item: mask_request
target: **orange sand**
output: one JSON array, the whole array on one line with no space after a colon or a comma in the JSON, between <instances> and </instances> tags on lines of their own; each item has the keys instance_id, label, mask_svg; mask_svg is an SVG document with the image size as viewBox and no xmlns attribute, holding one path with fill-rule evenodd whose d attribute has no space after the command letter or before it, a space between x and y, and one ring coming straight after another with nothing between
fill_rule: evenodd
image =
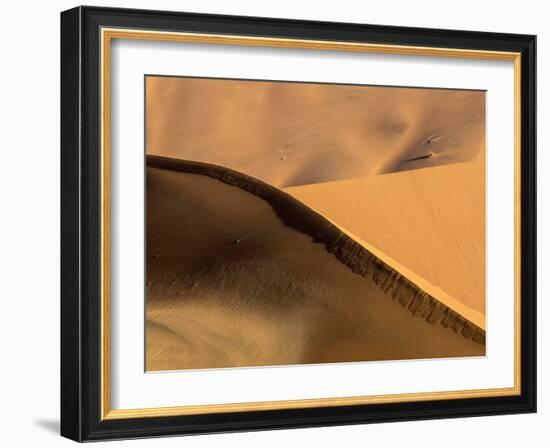
<instances>
[{"instance_id":1,"label":"orange sand","mask_svg":"<svg viewBox=\"0 0 550 448\"><path fill-rule=\"evenodd\" d=\"M484 156L485 132L485 93L480 91L465 91L413 88L399 88L301 83L265 82L168 77L146 77L146 91L147 153L220 165L248 174L280 188L474 160L482 160ZM430 158L410 160L430 154Z\"/></svg>"},{"instance_id":2,"label":"orange sand","mask_svg":"<svg viewBox=\"0 0 550 448\"><path fill-rule=\"evenodd\" d=\"M268 202L244 190L205 176L147 167L147 249L146 370L161 370L408 359L461 356L481 356L485 354L485 345L468 339L450 325L428 319L400 303L405 297L394 297L377 275L359 276L309 235L285 225ZM301 211L305 221L312 212L304 207Z\"/></svg>"},{"instance_id":3,"label":"orange sand","mask_svg":"<svg viewBox=\"0 0 550 448\"><path fill-rule=\"evenodd\" d=\"M433 290L424 285L425 290L444 302L449 302L433 291L440 288L445 295L457 300L478 314L478 318L472 318L473 313L464 316L482 326L479 317L485 315L485 228L484 163L480 161L442 166L377 176L293 187L284 190L328 218L357 240L363 240L430 284Z\"/></svg>"}]
</instances>

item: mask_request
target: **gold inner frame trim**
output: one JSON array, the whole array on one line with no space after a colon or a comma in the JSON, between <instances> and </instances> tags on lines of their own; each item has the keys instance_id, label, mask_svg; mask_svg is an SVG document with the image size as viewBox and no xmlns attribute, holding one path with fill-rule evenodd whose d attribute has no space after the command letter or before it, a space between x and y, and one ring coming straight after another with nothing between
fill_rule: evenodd
<instances>
[{"instance_id":1,"label":"gold inner frame trim","mask_svg":"<svg viewBox=\"0 0 550 448\"><path fill-rule=\"evenodd\" d=\"M292 409L439 400L508 396L521 394L521 318L521 265L521 169L521 53L462 49L346 42L206 34L148 31L133 29L101 28L101 177L101 321L101 419L122 419L252 411ZM110 49L112 39L122 39L268 47L390 54L499 60L514 61L514 147L515 161L514 186L515 190L514 207L515 212L514 253L515 284L514 299L514 387L501 388L397 394L253 402L209 405L195 405L117 410L110 407L111 395L110 382L110 170Z\"/></svg>"}]
</instances>

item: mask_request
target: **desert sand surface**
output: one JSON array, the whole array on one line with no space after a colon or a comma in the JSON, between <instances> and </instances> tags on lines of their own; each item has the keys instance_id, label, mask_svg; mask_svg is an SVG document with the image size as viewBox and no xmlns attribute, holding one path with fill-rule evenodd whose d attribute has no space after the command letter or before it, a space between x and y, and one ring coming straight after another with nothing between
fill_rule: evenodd
<instances>
[{"instance_id":1,"label":"desert sand surface","mask_svg":"<svg viewBox=\"0 0 550 448\"><path fill-rule=\"evenodd\" d=\"M146 80L146 142L148 154L205 162L228 167L247 174L280 188L470 161L483 160L485 143L485 91L476 91L260 81L148 76Z\"/></svg>"},{"instance_id":2,"label":"desert sand surface","mask_svg":"<svg viewBox=\"0 0 550 448\"><path fill-rule=\"evenodd\" d=\"M485 353L484 332L432 298L373 256L321 216L283 192L247 176L224 168L148 156L147 179L147 290L146 315L146 367L149 371L205 368L407 359L481 355Z\"/></svg>"},{"instance_id":3,"label":"desert sand surface","mask_svg":"<svg viewBox=\"0 0 550 448\"><path fill-rule=\"evenodd\" d=\"M382 175L292 187L284 190L333 222L356 240L363 240L433 286L434 290L422 285L426 291L480 326L484 328L485 301L485 161L476 161L400 172ZM458 309L446 300L447 295L468 307ZM436 293L436 289L441 289L443 294ZM400 271L394 263L390 263L395 268Z\"/></svg>"}]
</instances>

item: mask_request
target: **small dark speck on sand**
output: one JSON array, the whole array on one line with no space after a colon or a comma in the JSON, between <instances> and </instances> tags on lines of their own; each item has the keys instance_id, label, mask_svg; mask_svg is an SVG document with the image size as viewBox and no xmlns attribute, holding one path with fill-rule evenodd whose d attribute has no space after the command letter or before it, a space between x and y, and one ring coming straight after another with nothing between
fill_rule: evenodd
<instances>
[{"instance_id":1,"label":"small dark speck on sand","mask_svg":"<svg viewBox=\"0 0 550 448\"><path fill-rule=\"evenodd\" d=\"M408 162L417 161L421 160L428 159L434 156L434 154L433 152L429 152L429 153L425 155L412 158L404 160L403 162Z\"/></svg>"},{"instance_id":2,"label":"small dark speck on sand","mask_svg":"<svg viewBox=\"0 0 550 448\"><path fill-rule=\"evenodd\" d=\"M240 239L236 239L231 242L231 244L240 244L243 240L241 237Z\"/></svg>"}]
</instances>

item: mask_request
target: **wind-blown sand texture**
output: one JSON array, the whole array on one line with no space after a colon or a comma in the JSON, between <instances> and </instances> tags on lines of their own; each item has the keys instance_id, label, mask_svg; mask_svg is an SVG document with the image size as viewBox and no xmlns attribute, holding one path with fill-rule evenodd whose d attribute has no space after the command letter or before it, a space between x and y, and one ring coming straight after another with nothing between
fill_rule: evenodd
<instances>
[{"instance_id":1,"label":"wind-blown sand texture","mask_svg":"<svg viewBox=\"0 0 550 448\"><path fill-rule=\"evenodd\" d=\"M218 166L147 156L147 247L146 370L161 370L405 359L481 355L485 354L484 331L427 294L376 257L316 212L280 190L243 174Z\"/></svg>"},{"instance_id":2,"label":"wind-blown sand texture","mask_svg":"<svg viewBox=\"0 0 550 448\"><path fill-rule=\"evenodd\" d=\"M227 167L250 175L279 188L365 176L484 159L485 135L485 92L476 91L260 81L148 76L146 82L147 153L187 160L195 160Z\"/></svg>"},{"instance_id":3,"label":"wind-blown sand texture","mask_svg":"<svg viewBox=\"0 0 550 448\"><path fill-rule=\"evenodd\" d=\"M485 167L483 160L421 169L368 177L291 187L284 190L335 223L356 240L362 239L432 285L463 304L469 309L461 308L462 314L484 328L485 302ZM423 285L424 289L439 299L445 301L442 295L430 290ZM457 311L456 306L446 303Z\"/></svg>"}]
</instances>

